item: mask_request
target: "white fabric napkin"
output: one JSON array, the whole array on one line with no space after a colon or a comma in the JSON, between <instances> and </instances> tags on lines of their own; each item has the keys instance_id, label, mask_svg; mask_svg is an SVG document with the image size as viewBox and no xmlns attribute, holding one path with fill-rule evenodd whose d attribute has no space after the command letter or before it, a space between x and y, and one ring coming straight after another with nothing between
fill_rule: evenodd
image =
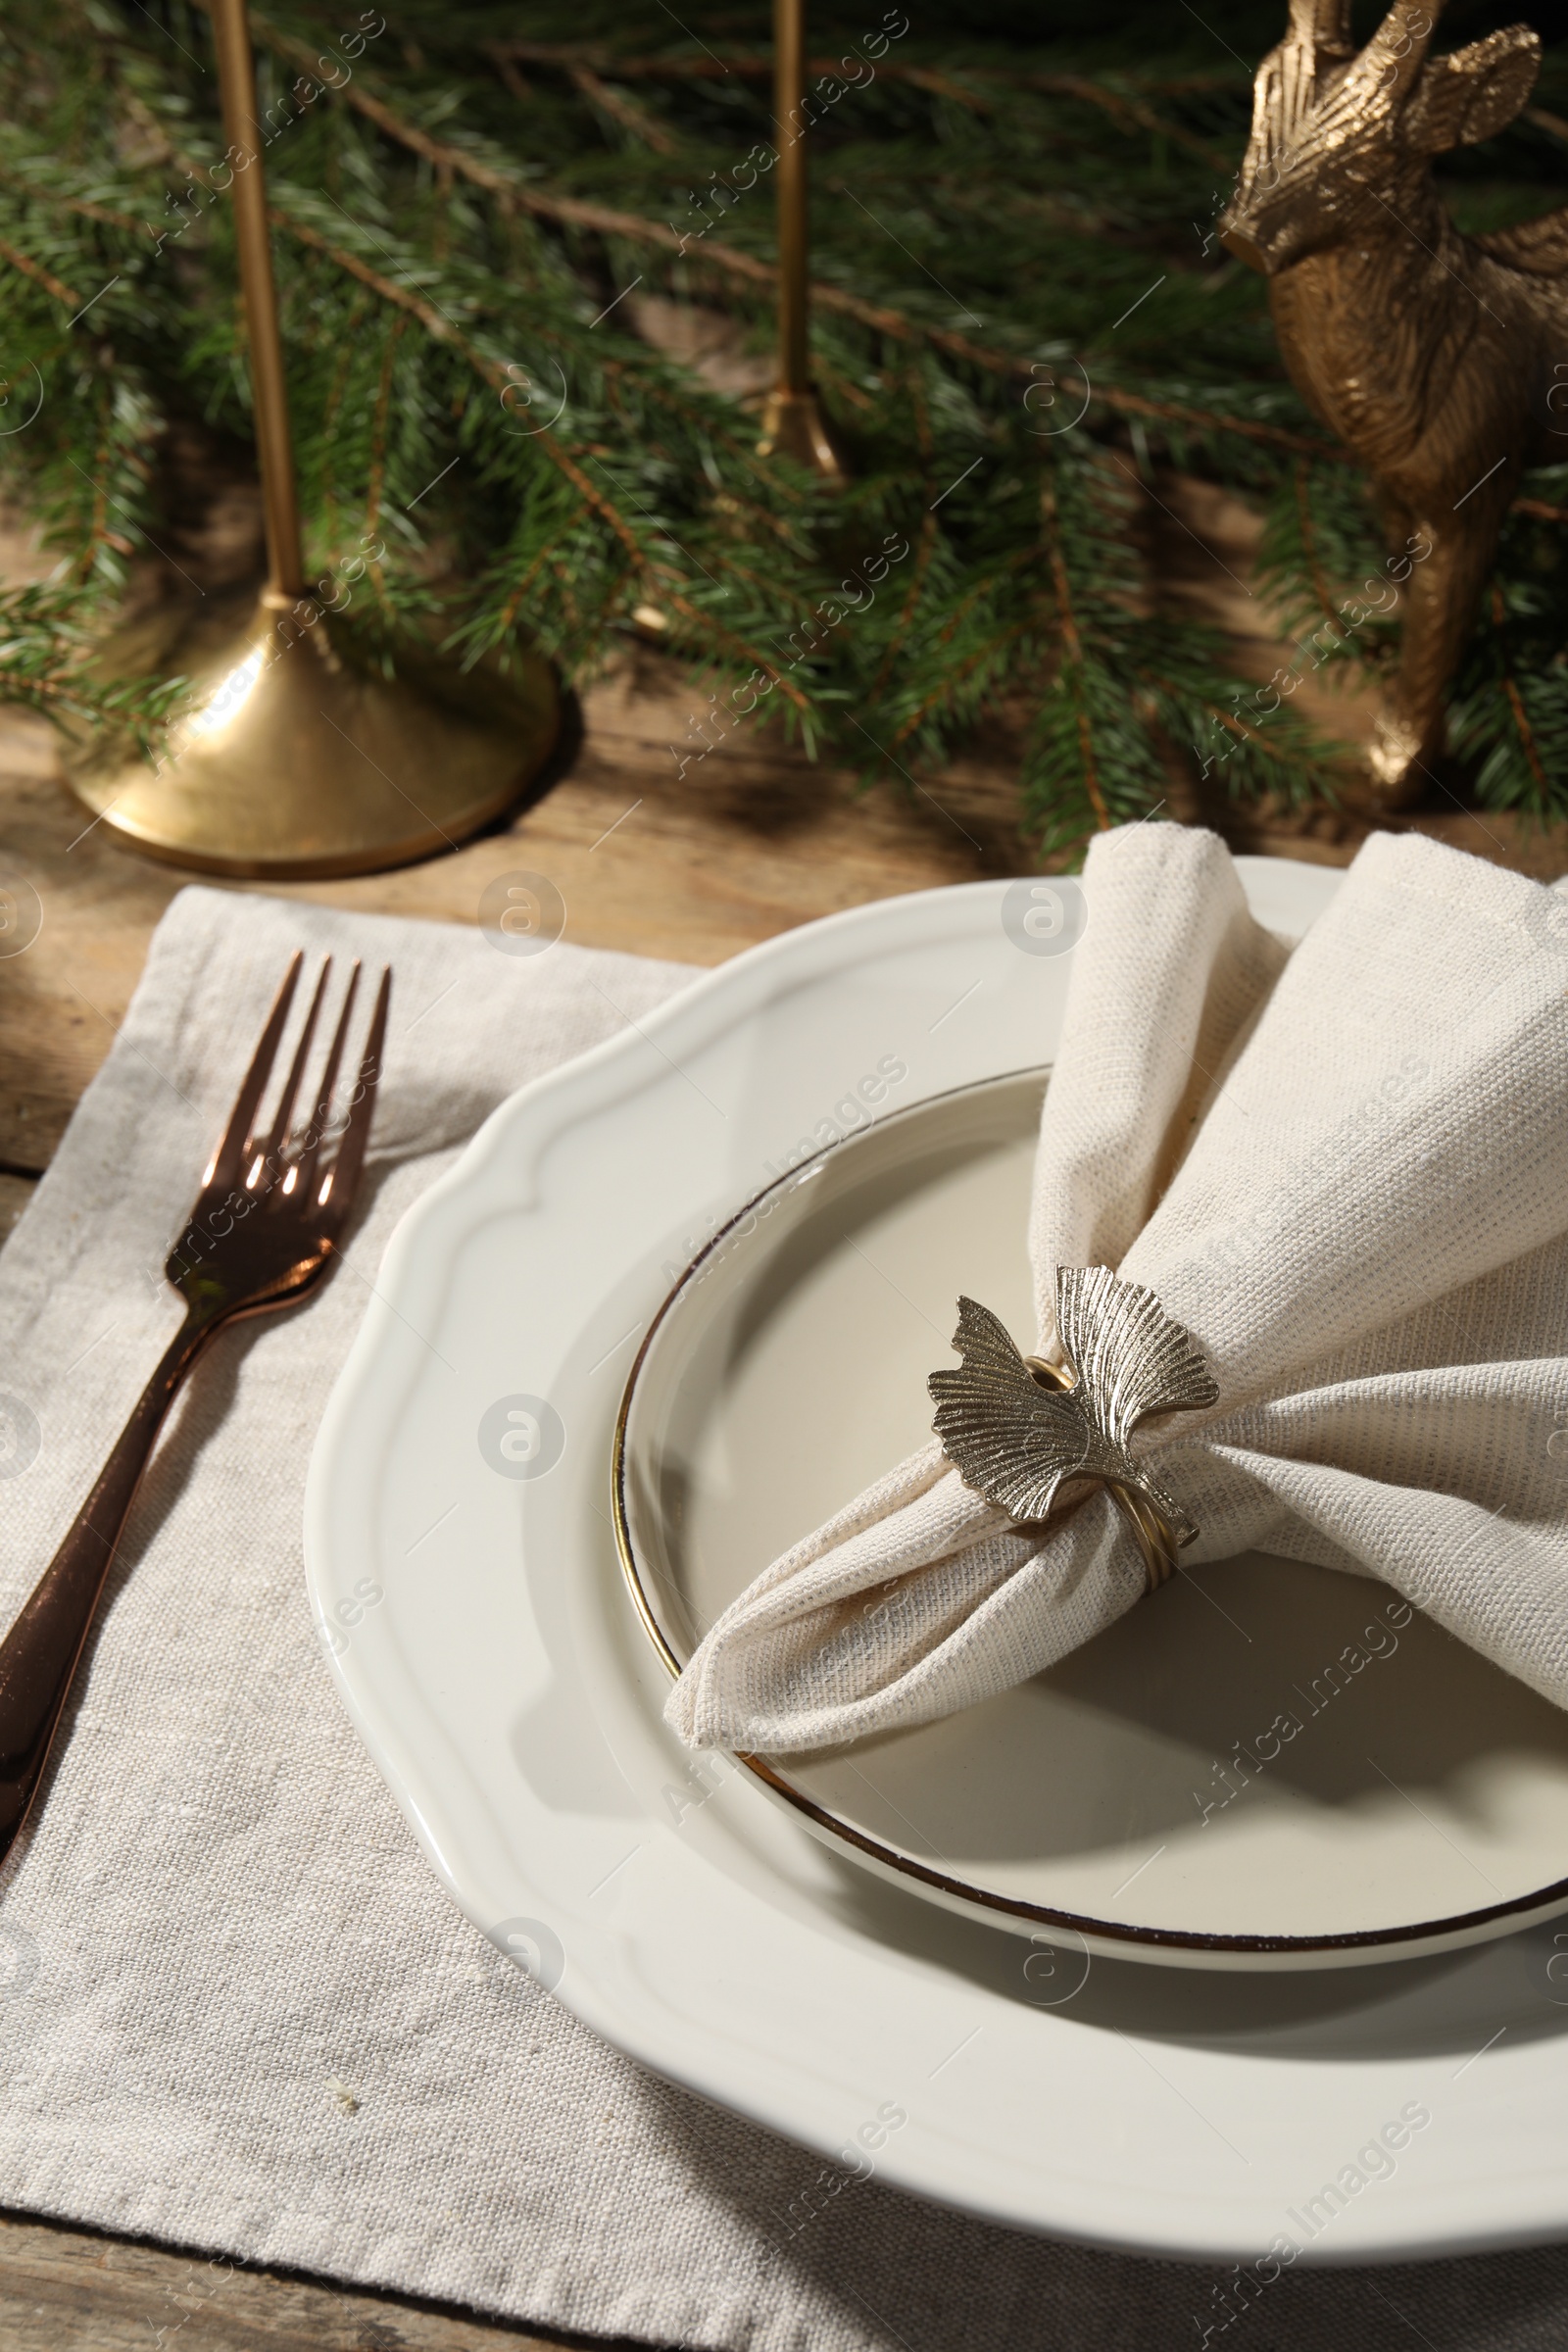
<instances>
[{"instance_id":1,"label":"white fabric napkin","mask_svg":"<svg viewBox=\"0 0 1568 2352\"><path fill-rule=\"evenodd\" d=\"M1221 1392L1214 1407L1151 1422L1131 1447L1199 1526L1194 1564L1253 1548L1388 1581L1461 1639L1557 1703L1568 1706L1568 900L1555 891L1416 836L1373 836L1332 904L1291 955L1250 918L1228 852L1212 835L1148 822L1098 839L1086 864L1087 927L1076 949L1060 1048L1044 1107L1029 1236L1039 1328L1016 1342L1051 1353L1056 1267L1101 1263L1149 1288L1200 1345ZM972 1704L1052 1665L1141 1598L1147 1572L1126 1523L1102 1488L1052 1528L1024 1528L963 1486L935 1440L771 1565L710 1630L670 1695L668 1719L688 1744L788 1753L922 1723Z\"/></svg>"}]
</instances>

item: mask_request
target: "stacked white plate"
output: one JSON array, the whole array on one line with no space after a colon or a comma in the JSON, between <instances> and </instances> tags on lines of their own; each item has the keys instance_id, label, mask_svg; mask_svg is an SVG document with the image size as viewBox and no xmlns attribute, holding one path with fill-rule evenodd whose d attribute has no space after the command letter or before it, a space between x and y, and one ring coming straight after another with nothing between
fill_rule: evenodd
<instances>
[{"instance_id":1,"label":"stacked white plate","mask_svg":"<svg viewBox=\"0 0 1568 2352\"><path fill-rule=\"evenodd\" d=\"M662 1727L668 1665L765 1562L924 1438L960 1289L1029 1326L1024 1232L1030 1156L1083 909L1076 884L1019 882L888 901L792 933L733 962L612 1044L512 1099L400 1229L322 1428L308 1489L307 1564L314 1603L351 1713L431 1859L467 1914L608 2038L670 2077L883 2178L1004 2221L1152 2252L1348 2261L1551 2238L1568 2230L1568 1722L1375 1586L1254 1556L1185 1574L1065 1665L980 1710L810 1763L692 1759ZM1297 939L1339 884L1322 868L1240 860L1257 918Z\"/></svg>"}]
</instances>

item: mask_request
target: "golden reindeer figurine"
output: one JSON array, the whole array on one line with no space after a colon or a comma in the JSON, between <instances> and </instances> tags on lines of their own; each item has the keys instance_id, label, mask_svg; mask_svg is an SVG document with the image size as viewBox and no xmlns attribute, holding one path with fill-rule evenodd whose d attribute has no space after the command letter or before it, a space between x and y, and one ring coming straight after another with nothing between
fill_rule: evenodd
<instances>
[{"instance_id":1,"label":"golden reindeer figurine","mask_svg":"<svg viewBox=\"0 0 1568 2352\"><path fill-rule=\"evenodd\" d=\"M1289 35L1257 71L1250 143L1219 231L1228 250L1266 274L1277 338L1293 381L1323 422L1363 460L1375 481L1389 536L1417 553L1405 585L1402 654L1396 685L1369 755L1373 806L1394 807L1418 797L1444 745L1444 703L1523 466L1568 454L1568 209L1498 234L1470 238L1458 234L1430 175L1434 156L1496 133L1525 107L1541 63L1539 35L1518 25L1433 60L1426 53L1444 0L1398 1L1359 54L1350 38L1350 0L1291 0Z\"/></svg>"}]
</instances>

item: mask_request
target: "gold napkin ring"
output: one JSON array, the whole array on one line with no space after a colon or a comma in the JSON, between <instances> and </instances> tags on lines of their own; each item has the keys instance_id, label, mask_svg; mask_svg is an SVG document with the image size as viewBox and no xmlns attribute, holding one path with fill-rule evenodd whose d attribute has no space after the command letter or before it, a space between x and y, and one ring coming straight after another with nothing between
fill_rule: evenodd
<instances>
[{"instance_id":1,"label":"gold napkin ring","mask_svg":"<svg viewBox=\"0 0 1568 2352\"><path fill-rule=\"evenodd\" d=\"M1145 1287L1121 1281L1104 1267L1062 1267L1056 1276L1056 1319L1064 1367L1022 1354L997 1317L973 1300L960 1297L954 1345L961 1366L929 1375L935 1433L965 1485L1024 1523L1044 1520L1062 1487L1085 1481L1104 1485L1129 1523L1143 1553L1151 1592L1174 1572L1177 1550L1197 1539L1198 1527L1126 1448L1133 1431L1152 1414L1200 1409L1218 1401L1219 1391L1197 1343Z\"/></svg>"},{"instance_id":2,"label":"gold napkin ring","mask_svg":"<svg viewBox=\"0 0 1568 2352\"><path fill-rule=\"evenodd\" d=\"M1142 1490L1108 1478L1102 1481L1138 1542L1147 1569L1146 1594L1154 1592L1175 1571L1177 1549L1196 1536L1197 1528L1189 1526L1189 1533L1181 1537L1172 1523ZM1069 1393L1074 1384L1062 1369L1035 1355L1023 1359L1032 1376L1044 1388Z\"/></svg>"}]
</instances>

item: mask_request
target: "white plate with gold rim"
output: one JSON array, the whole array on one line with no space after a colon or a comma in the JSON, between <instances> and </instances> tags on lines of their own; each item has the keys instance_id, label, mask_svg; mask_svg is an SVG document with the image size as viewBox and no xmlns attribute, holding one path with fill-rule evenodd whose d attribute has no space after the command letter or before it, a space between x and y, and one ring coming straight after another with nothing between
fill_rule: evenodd
<instances>
[{"instance_id":1,"label":"white plate with gold rim","mask_svg":"<svg viewBox=\"0 0 1568 2352\"><path fill-rule=\"evenodd\" d=\"M307 1572L323 1632L363 1576L385 1592L334 1661L343 1695L379 1767L457 1901L596 2030L652 2067L829 2154L865 2149L881 2179L1008 2222L1147 2251L1246 2257L1288 2235L1308 2260L1345 2261L1552 2238L1568 2230L1568 1948L1548 1924L1460 1952L1383 1965L1266 1976L1128 1965L1046 1933L1038 1942L937 1907L839 1855L738 1769L693 1764L662 1727L667 1678L628 1604L610 1520L610 1458L618 1398L642 1334L703 1243L792 1159L890 1112L1053 1058L1074 924L1022 926L1034 885L986 884L879 904L789 934L712 974L640 1026L506 1103L399 1229L320 1432L307 1497ZM1239 861L1258 918L1298 937L1338 885L1338 875L1280 861ZM877 1461L898 1457L905 1425L879 1383L866 1400ZM1409 1658L1403 1647L1333 1703L1363 1705ZM1083 1723L1126 1711L1090 1689ZM841 1495L801 1492L803 1524Z\"/></svg>"},{"instance_id":2,"label":"white plate with gold rim","mask_svg":"<svg viewBox=\"0 0 1568 2352\"><path fill-rule=\"evenodd\" d=\"M1568 1717L1372 1581L1252 1553L1187 1569L1061 1665L957 1716L814 1757L745 1760L754 1777L844 1854L947 1908L1031 1934L1061 1931L1098 1955L1196 1967L1294 1969L1361 1964L1458 1948L1568 1911ZM765 1188L710 1243L661 1306L626 1383L612 1467L619 1547L634 1604L670 1671L758 1572L930 1436L926 1373L945 1362L959 1291L979 1296L1032 1342L1032 1293L1024 1242L1046 1073L1020 1071L904 1107Z\"/></svg>"}]
</instances>

